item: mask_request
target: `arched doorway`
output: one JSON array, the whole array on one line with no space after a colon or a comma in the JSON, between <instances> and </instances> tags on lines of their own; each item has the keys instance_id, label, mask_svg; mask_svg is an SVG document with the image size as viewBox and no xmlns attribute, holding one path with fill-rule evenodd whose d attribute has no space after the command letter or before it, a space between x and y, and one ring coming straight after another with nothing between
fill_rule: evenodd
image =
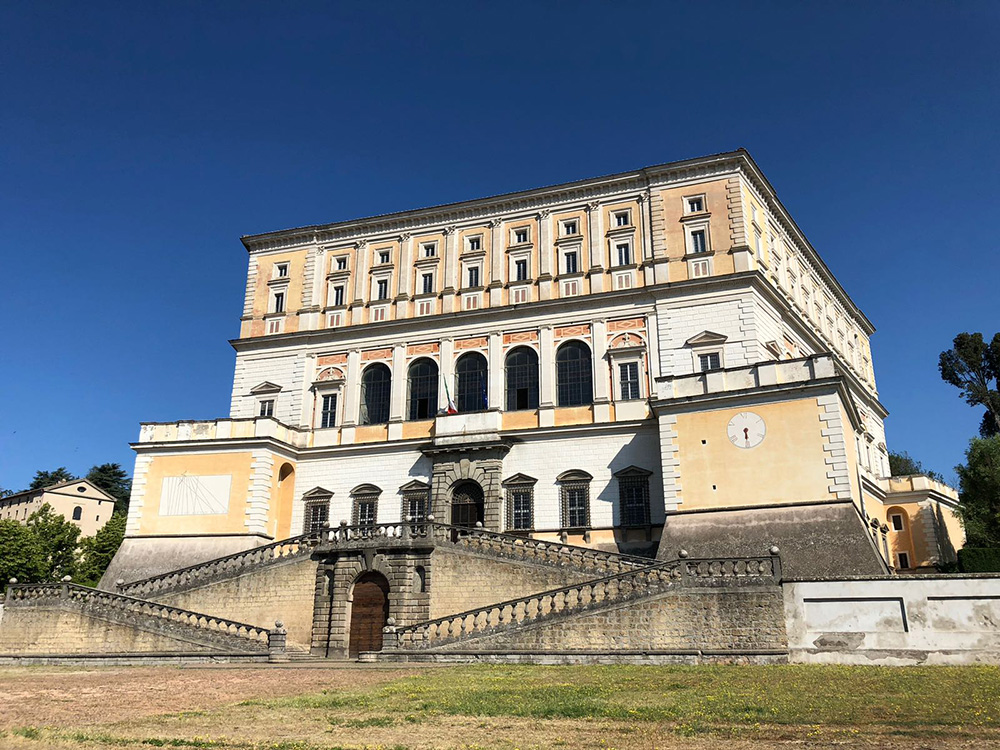
<instances>
[{"instance_id":1,"label":"arched doorway","mask_svg":"<svg viewBox=\"0 0 1000 750\"><path fill-rule=\"evenodd\" d=\"M349 637L349 655L353 658L366 651L379 651L382 647L383 631L389 615L389 584L384 576L375 572L366 572L357 579L353 588Z\"/></svg>"},{"instance_id":2,"label":"arched doorway","mask_svg":"<svg viewBox=\"0 0 1000 750\"><path fill-rule=\"evenodd\" d=\"M484 493L482 487L474 481L469 480L458 483L452 491L451 519L451 525L471 528L475 527L477 522L484 522Z\"/></svg>"}]
</instances>

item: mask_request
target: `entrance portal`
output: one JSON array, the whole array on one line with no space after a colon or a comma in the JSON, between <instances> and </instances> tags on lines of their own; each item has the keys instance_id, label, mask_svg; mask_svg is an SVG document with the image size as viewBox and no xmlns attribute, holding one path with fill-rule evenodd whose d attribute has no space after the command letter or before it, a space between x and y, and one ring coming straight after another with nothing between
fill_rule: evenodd
<instances>
[{"instance_id":1,"label":"entrance portal","mask_svg":"<svg viewBox=\"0 0 1000 750\"><path fill-rule=\"evenodd\" d=\"M468 480L456 485L452 493L451 525L472 528L479 522L484 522L484 493L482 487L474 481Z\"/></svg>"},{"instance_id":2,"label":"entrance portal","mask_svg":"<svg viewBox=\"0 0 1000 750\"><path fill-rule=\"evenodd\" d=\"M373 572L368 572L361 575L354 584L349 637L349 656L356 657L363 651L381 651L383 640L383 631L389 615L389 583L383 575Z\"/></svg>"}]
</instances>

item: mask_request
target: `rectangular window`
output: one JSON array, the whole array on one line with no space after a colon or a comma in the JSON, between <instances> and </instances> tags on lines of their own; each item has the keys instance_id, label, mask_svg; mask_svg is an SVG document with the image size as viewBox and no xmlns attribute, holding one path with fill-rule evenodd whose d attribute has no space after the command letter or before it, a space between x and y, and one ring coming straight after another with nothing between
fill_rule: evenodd
<instances>
[{"instance_id":1,"label":"rectangular window","mask_svg":"<svg viewBox=\"0 0 1000 750\"><path fill-rule=\"evenodd\" d=\"M615 222L615 226L620 227L630 226L630 212L626 210L627 211L621 211L615 212L614 216Z\"/></svg>"},{"instance_id":2,"label":"rectangular window","mask_svg":"<svg viewBox=\"0 0 1000 750\"><path fill-rule=\"evenodd\" d=\"M388 279L378 279L376 283L376 298L379 300L385 300L388 296L388 286L389 284Z\"/></svg>"},{"instance_id":3,"label":"rectangular window","mask_svg":"<svg viewBox=\"0 0 1000 750\"><path fill-rule=\"evenodd\" d=\"M328 526L329 514L329 501L309 503L306 506L304 528L304 533L310 533Z\"/></svg>"},{"instance_id":4,"label":"rectangular window","mask_svg":"<svg viewBox=\"0 0 1000 750\"><path fill-rule=\"evenodd\" d=\"M578 225L576 220L570 220L563 223L563 235L574 235L578 233Z\"/></svg>"},{"instance_id":5,"label":"rectangular window","mask_svg":"<svg viewBox=\"0 0 1000 750\"><path fill-rule=\"evenodd\" d=\"M528 302L528 290L524 287L513 289L513 304L520 304Z\"/></svg>"},{"instance_id":6,"label":"rectangular window","mask_svg":"<svg viewBox=\"0 0 1000 750\"><path fill-rule=\"evenodd\" d=\"M894 514L890 516L893 531L900 532L898 531L903 531L904 528L902 515L898 514Z\"/></svg>"},{"instance_id":7,"label":"rectangular window","mask_svg":"<svg viewBox=\"0 0 1000 750\"><path fill-rule=\"evenodd\" d=\"M380 264L388 264L390 261L391 251L387 250L381 250L378 254L378 260Z\"/></svg>"},{"instance_id":8,"label":"rectangular window","mask_svg":"<svg viewBox=\"0 0 1000 750\"><path fill-rule=\"evenodd\" d=\"M287 278L289 271L289 263L281 263L276 265L276 274L277 278Z\"/></svg>"},{"instance_id":9,"label":"rectangular window","mask_svg":"<svg viewBox=\"0 0 1000 750\"><path fill-rule=\"evenodd\" d=\"M471 252L479 251L481 248L481 237L472 237L468 239L468 250Z\"/></svg>"},{"instance_id":10,"label":"rectangular window","mask_svg":"<svg viewBox=\"0 0 1000 750\"><path fill-rule=\"evenodd\" d=\"M630 265L632 262L631 245L628 243L620 243L616 245L618 257L618 265L621 266Z\"/></svg>"},{"instance_id":11,"label":"rectangular window","mask_svg":"<svg viewBox=\"0 0 1000 750\"><path fill-rule=\"evenodd\" d=\"M326 394L322 396L321 415L321 428L330 428L335 426L337 405L337 394Z\"/></svg>"},{"instance_id":12,"label":"rectangular window","mask_svg":"<svg viewBox=\"0 0 1000 750\"><path fill-rule=\"evenodd\" d=\"M328 327L339 327L342 323L342 313L331 313L328 318Z\"/></svg>"},{"instance_id":13,"label":"rectangular window","mask_svg":"<svg viewBox=\"0 0 1000 750\"><path fill-rule=\"evenodd\" d=\"M621 395L621 400L632 400L640 398L639 368L637 362L629 362L619 364Z\"/></svg>"},{"instance_id":14,"label":"rectangular window","mask_svg":"<svg viewBox=\"0 0 1000 750\"><path fill-rule=\"evenodd\" d=\"M508 501L510 514L509 519L509 527L514 530L531 530L533 526L533 490L529 487L516 487L508 490Z\"/></svg>"},{"instance_id":15,"label":"rectangular window","mask_svg":"<svg viewBox=\"0 0 1000 750\"><path fill-rule=\"evenodd\" d=\"M432 273L424 273L422 276L422 293L427 294L433 293L434 289L434 278Z\"/></svg>"},{"instance_id":16,"label":"rectangular window","mask_svg":"<svg viewBox=\"0 0 1000 750\"><path fill-rule=\"evenodd\" d=\"M344 305L345 290L344 286L335 286L334 289L333 302L334 306L340 306Z\"/></svg>"},{"instance_id":17,"label":"rectangular window","mask_svg":"<svg viewBox=\"0 0 1000 750\"><path fill-rule=\"evenodd\" d=\"M702 197L687 198L687 213L701 213L704 209L704 202Z\"/></svg>"},{"instance_id":18,"label":"rectangular window","mask_svg":"<svg viewBox=\"0 0 1000 750\"><path fill-rule=\"evenodd\" d=\"M285 292L276 292L273 297L272 312L279 313L284 312L285 308Z\"/></svg>"},{"instance_id":19,"label":"rectangular window","mask_svg":"<svg viewBox=\"0 0 1000 750\"><path fill-rule=\"evenodd\" d=\"M268 334L275 334L283 332L284 318L279 318L268 321Z\"/></svg>"},{"instance_id":20,"label":"rectangular window","mask_svg":"<svg viewBox=\"0 0 1000 750\"><path fill-rule=\"evenodd\" d=\"M691 252L696 254L707 252L707 242L706 231L702 229L691 232Z\"/></svg>"},{"instance_id":21,"label":"rectangular window","mask_svg":"<svg viewBox=\"0 0 1000 750\"><path fill-rule=\"evenodd\" d=\"M614 285L615 289L630 289L633 285L633 278L631 272L616 274L614 277Z\"/></svg>"},{"instance_id":22,"label":"rectangular window","mask_svg":"<svg viewBox=\"0 0 1000 750\"><path fill-rule=\"evenodd\" d=\"M564 261L565 273L570 274L574 274L578 272L578 254L575 252L568 252L564 254Z\"/></svg>"},{"instance_id":23,"label":"rectangular window","mask_svg":"<svg viewBox=\"0 0 1000 750\"><path fill-rule=\"evenodd\" d=\"M619 507L623 526L642 526L650 524L648 477L629 476L631 477L619 477Z\"/></svg>"},{"instance_id":24,"label":"rectangular window","mask_svg":"<svg viewBox=\"0 0 1000 750\"><path fill-rule=\"evenodd\" d=\"M366 498L356 498L356 516L355 523L359 526L373 526L376 524L377 512L377 498L372 497Z\"/></svg>"},{"instance_id":25,"label":"rectangular window","mask_svg":"<svg viewBox=\"0 0 1000 750\"><path fill-rule=\"evenodd\" d=\"M468 268L468 288L478 288L480 285L480 268L477 266L472 266Z\"/></svg>"},{"instance_id":26,"label":"rectangular window","mask_svg":"<svg viewBox=\"0 0 1000 750\"><path fill-rule=\"evenodd\" d=\"M515 276L517 281L528 280L528 261L525 259L520 259L515 261Z\"/></svg>"},{"instance_id":27,"label":"rectangular window","mask_svg":"<svg viewBox=\"0 0 1000 750\"><path fill-rule=\"evenodd\" d=\"M898 566L899 569L909 569L910 565L909 556L907 552L897 552Z\"/></svg>"},{"instance_id":28,"label":"rectangular window","mask_svg":"<svg viewBox=\"0 0 1000 750\"><path fill-rule=\"evenodd\" d=\"M418 307L417 312L418 316L422 316L429 315L433 313L433 301L429 300L423 300L418 302Z\"/></svg>"},{"instance_id":29,"label":"rectangular window","mask_svg":"<svg viewBox=\"0 0 1000 750\"><path fill-rule=\"evenodd\" d=\"M574 280L563 283L563 296L569 297L570 296L577 296L579 293L579 285L578 281Z\"/></svg>"},{"instance_id":30,"label":"rectangular window","mask_svg":"<svg viewBox=\"0 0 1000 750\"><path fill-rule=\"evenodd\" d=\"M423 257L428 258L432 257L436 257L436 243L429 243L422 245L423 253Z\"/></svg>"},{"instance_id":31,"label":"rectangular window","mask_svg":"<svg viewBox=\"0 0 1000 750\"><path fill-rule=\"evenodd\" d=\"M758 259L762 258L762 237L760 231L755 231L754 236L754 246L755 254Z\"/></svg>"},{"instance_id":32,"label":"rectangular window","mask_svg":"<svg viewBox=\"0 0 1000 750\"><path fill-rule=\"evenodd\" d=\"M699 260L690 262L689 266L690 272L690 278L697 278L710 276L710 265L708 260Z\"/></svg>"},{"instance_id":33,"label":"rectangular window","mask_svg":"<svg viewBox=\"0 0 1000 750\"><path fill-rule=\"evenodd\" d=\"M274 405L274 400L267 399L269 400L261 400L259 404L259 417L273 417Z\"/></svg>"},{"instance_id":34,"label":"rectangular window","mask_svg":"<svg viewBox=\"0 0 1000 750\"><path fill-rule=\"evenodd\" d=\"M387 307L377 307L372 309L372 318L373 322L379 322L387 320Z\"/></svg>"},{"instance_id":35,"label":"rectangular window","mask_svg":"<svg viewBox=\"0 0 1000 750\"><path fill-rule=\"evenodd\" d=\"M564 526L570 528L585 528L589 526L589 482L576 482L568 484L562 486L564 518Z\"/></svg>"},{"instance_id":36,"label":"rectangular window","mask_svg":"<svg viewBox=\"0 0 1000 750\"><path fill-rule=\"evenodd\" d=\"M426 521L428 501L426 495L422 493L405 496L404 502L404 520L408 520L413 523L422 523Z\"/></svg>"},{"instance_id":37,"label":"rectangular window","mask_svg":"<svg viewBox=\"0 0 1000 750\"><path fill-rule=\"evenodd\" d=\"M480 308L479 300L479 296L475 294L471 294L464 297L464 306L463 306L465 310L472 310Z\"/></svg>"},{"instance_id":38,"label":"rectangular window","mask_svg":"<svg viewBox=\"0 0 1000 750\"><path fill-rule=\"evenodd\" d=\"M346 270L348 266L348 258L345 256L340 256L335 259L336 269L339 270Z\"/></svg>"},{"instance_id":39,"label":"rectangular window","mask_svg":"<svg viewBox=\"0 0 1000 750\"><path fill-rule=\"evenodd\" d=\"M516 229L515 232L515 244L526 244L528 241L528 229Z\"/></svg>"},{"instance_id":40,"label":"rectangular window","mask_svg":"<svg viewBox=\"0 0 1000 750\"><path fill-rule=\"evenodd\" d=\"M701 371L703 372L720 369L721 367L721 358L719 353L713 352L699 355L699 366Z\"/></svg>"},{"instance_id":41,"label":"rectangular window","mask_svg":"<svg viewBox=\"0 0 1000 750\"><path fill-rule=\"evenodd\" d=\"M752 222L757 222L758 218L758 211L756 205L752 204L751 205Z\"/></svg>"}]
</instances>

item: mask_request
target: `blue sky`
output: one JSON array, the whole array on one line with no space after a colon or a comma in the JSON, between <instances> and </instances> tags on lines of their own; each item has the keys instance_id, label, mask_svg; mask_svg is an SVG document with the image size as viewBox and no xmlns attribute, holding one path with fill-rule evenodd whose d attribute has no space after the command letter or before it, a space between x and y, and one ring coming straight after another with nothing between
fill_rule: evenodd
<instances>
[{"instance_id":1,"label":"blue sky","mask_svg":"<svg viewBox=\"0 0 1000 750\"><path fill-rule=\"evenodd\" d=\"M853 298L878 328L872 345L891 449L905 450L950 477L980 419L937 374L937 356L959 331L1000 329L997 239L1000 85L1000 3L438 3L5 3L0 5L0 251L5 277L0 349L0 487L22 489L37 470L63 465L80 474L96 463L118 461L131 472L139 422L226 416L234 354L226 341L237 334L246 264L241 235L472 198L745 147L753 154L791 213Z\"/></svg>"}]
</instances>

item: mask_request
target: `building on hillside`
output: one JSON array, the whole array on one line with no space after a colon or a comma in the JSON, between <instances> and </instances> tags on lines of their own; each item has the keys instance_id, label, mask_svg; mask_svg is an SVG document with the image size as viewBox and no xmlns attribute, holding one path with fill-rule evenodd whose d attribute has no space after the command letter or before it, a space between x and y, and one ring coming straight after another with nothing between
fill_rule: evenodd
<instances>
[{"instance_id":1,"label":"building on hillside","mask_svg":"<svg viewBox=\"0 0 1000 750\"><path fill-rule=\"evenodd\" d=\"M52 507L53 512L60 515L80 528L82 537L93 536L106 524L113 514L115 503L114 498L85 479L77 479L57 484L41 489L23 491L0 499L0 520L16 520L24 524L30 516L46 504Z\"/></svg>"},{"instance_id":2,"label":"building on hillside","mask_svg":"<svg viewBox=\"0 0 1000 750\"><path fill-rule=\"evenodd\" d=\"M780 544L786 574L821 575L932 568L953 558L962 541L954 491L923 478L891 479L869 339L874 330L785 209L748 152L738 151L456 204L243 237L250 259L228 418L141 425L126 540L107 577L132 580L332 524L369 525L427 519L651 556L753 554Z\"/></svg>"}]
</instances>

